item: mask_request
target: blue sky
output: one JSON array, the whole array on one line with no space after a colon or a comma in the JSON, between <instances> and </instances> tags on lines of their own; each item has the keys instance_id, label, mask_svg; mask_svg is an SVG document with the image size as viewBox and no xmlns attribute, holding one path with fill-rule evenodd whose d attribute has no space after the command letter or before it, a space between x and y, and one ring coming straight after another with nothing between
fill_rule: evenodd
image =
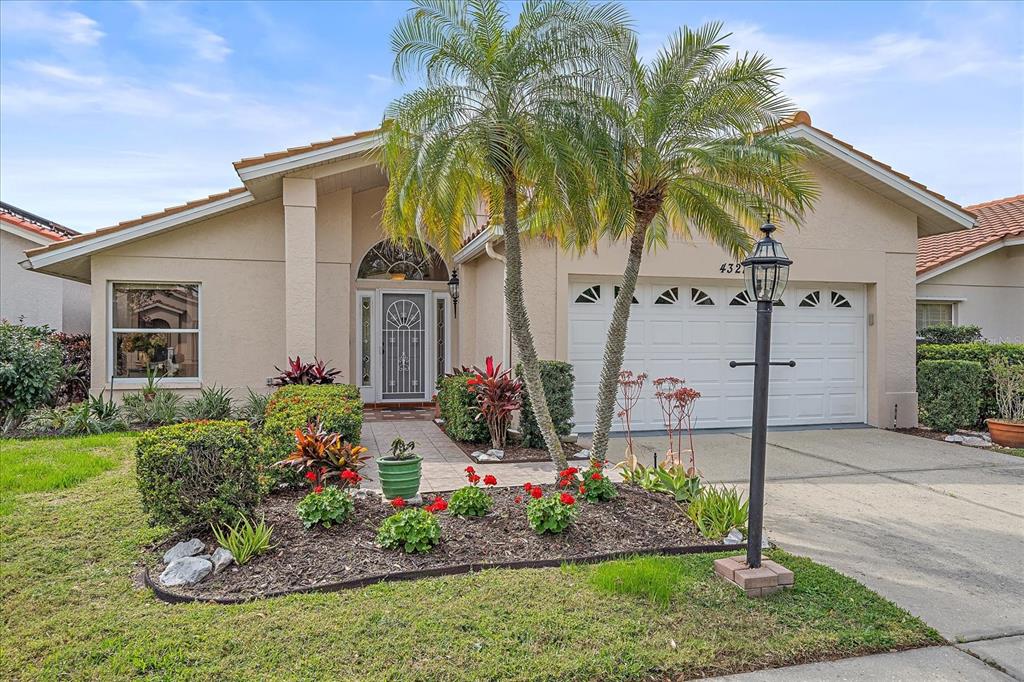
<instances>
[{"instance_id":1,"label":"blue sky","mask_svg":"<svg viewBox=\"0 0 1024 682\"><path fill-rule=\"evenodd\" d=\"M231 161L376 126L387 103L402 91L391 78L390 30L407 6L404 2L328 3L156 3L33 3L8 1L0 4L0 198L23 208L86 231L239 185ZM968 204L1024 192L1024 3L811 3L628 2L645 55L653 53L675 27L721 19L734 34L730 43L738 49L763 51L788 70L785 91L823 128L956 201Z\"/></svg>"}]
</instances>

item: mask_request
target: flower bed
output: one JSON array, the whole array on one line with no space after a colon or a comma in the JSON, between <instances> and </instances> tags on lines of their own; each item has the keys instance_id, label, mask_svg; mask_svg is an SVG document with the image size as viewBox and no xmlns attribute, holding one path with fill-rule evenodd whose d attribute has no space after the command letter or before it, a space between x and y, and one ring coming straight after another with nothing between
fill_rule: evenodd
<instances>
[{"instance_id":1,"label":"flower bed","mask_svg":"<svg viewBox=\"0 0 1024 682\"><path fill-rule=\"evenodd\" d=\"M524 508L529 498L521 488L492 488L493 507L484 517L467 519L444 513L435 514L441 526L440 543L426 554L411 554L379 548L376 535L383 520L395 511L373 494L355 501L353 520L327 528L304 529L295 507L307 492L298 490L274 495L264 501L255 515L274 527L271 551L192 586L157 590L165 598L237 601L290 592L329 591L350 583L354 586L384 579L409 578L408 572L437 575L493 565L535 565L539 562L583 561L593 557L662 551L683 552L704 549L711 543L701 537L689 519L670 498L631 486L619 486L616 498L598 505L577 500L579 515L563 535L539 534L530 528ZM153 583L164 566L158 562L163 552L183 537L176 537L155 548L149 571ZM206 532L197 536L212 546L213 534ZM549 494L553 487L543 486Z\"/></svg>"}]
</instances>

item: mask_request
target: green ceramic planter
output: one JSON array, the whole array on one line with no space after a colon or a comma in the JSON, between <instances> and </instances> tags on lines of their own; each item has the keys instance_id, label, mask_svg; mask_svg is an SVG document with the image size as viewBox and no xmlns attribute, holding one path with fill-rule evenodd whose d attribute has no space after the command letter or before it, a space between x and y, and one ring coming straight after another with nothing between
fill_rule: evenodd
<instances>
[{"instance_id":1,"label":"green ceramic planter","mask_svg":"<svg viewBox=\"0 0 1024 682\"><path fill-rule=\"evenodd\" d=\"M421 478L421 468L422 458L415 454L413 457L399 460L388 457L377 458L378 474L384 496L388 499L399 497L410 499L417 495Z\"/></svg>"}]
</instances>

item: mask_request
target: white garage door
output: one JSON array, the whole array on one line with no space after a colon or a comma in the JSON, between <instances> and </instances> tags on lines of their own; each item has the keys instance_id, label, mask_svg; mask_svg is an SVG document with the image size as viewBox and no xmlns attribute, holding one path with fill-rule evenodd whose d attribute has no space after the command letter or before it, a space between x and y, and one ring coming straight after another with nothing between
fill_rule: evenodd
<instances>
[{"instance_id":1,"label":"white garage door","mask_svg":"<svg viewBox=\"0 0 1024 682\"><path fill-rule=\"evenodd\" d=\"M753 360L755 304L748 302L739 279L732 285L700 280L641 282L635 295L623 368L649 374L648 384L633 414L634 430L663 428L661 414L651 381L660 376L677 376L702 394L694 411L696 428L741 427L751 423L753 367L729 368L729 360L748 361ZM772 360L779 361L796 360L796 367L771 367L769 425L823 424L865 421L865 298L863 285L790 283L781 303L774 308L772 336ZM616 288L614 282L596 279L571 281L569 305L569 358L576 376L575 402L577 429L591 431L606 334ZM616 418L613 428L620 431L622 425Z\"/></svg>"}]
</instances>

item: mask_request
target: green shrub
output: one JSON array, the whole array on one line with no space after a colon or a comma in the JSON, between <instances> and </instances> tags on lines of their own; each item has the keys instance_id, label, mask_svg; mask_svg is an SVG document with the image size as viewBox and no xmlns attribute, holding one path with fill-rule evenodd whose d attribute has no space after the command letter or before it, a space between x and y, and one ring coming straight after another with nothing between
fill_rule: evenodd
<instances>
[{"instance_id":1,"label":"green shrub","mask_svg":"<svg viewBox=\"0 0 1024 682\"><path fill-rule=\"evenodd\" d=\"M234 522L252 511L259 500L258 464L257 441L247 423L239 421L190 422L161 427L142 434L136 443L136 471L143 507L154 523L176 527L197 524L217 524Z\"/></svg>"},{"instance_id":2,"label":"green shrub","mask_svg":"<svg viewBox=\"0 0 1024 682\"><path fill-rule=\"evenodd\" d=\"M267 465L283 460L294 450L296 443L294 432L317 419L325 431L340 434L342 440L354 444L360 443L363 414L363 404L356 386L341 384L322 385L288 385L276 390L267 404L261 446L263 462Z\"/></svg>"},{"instance_id":3,"label":"green shrub","mask_svg":"<svg viewBox=\"0 0 1024 682\"><path fill-rule=\"evenodd\" d=\"M56 390L56 401L58 405L83 401L87 397L90 383L91 365L91 338L89 334L68 334L61 332L52 332L49 339L61 348L64 368L63 377Z\"/></svg>"},{"instance_id":4,"label":"green shrub","mask_svg":"<svg viewBox=\"0 0 1024 682\"><path fill-rule=\"evenodd\" d=\"M574 412L573 399L574 381L573 366L569 363L551 360L542 360L540 363L541 377L547 401L556 432L562 436L572 433ZM524 391L520 417L520 431L522 435L523 444L527 447L544 448L545 444L533 411L528 391ZM517 364L517 376L522 377L522 366Z\"/></svg>"},{"instance_id":5,"label":"green shrub","mask_svg":"<svg viewBox=\"0 0 1024 682\"><path fill-rule=\"evenodd\" d=\"M109 399L104 399L103 390L96 396L88 397L85 401L69 406L68 419L62 433L69 435L82 435L107 433L124 429L126 425L121 415L121 411L114 402L112 394Z\"/></svg>"},{"instance_id":6,"label":"green shrub","mask_svg":"<svg viewBox=\"0 0 1024 682\"><path fill-rule=\"evenodd\" d=\"M242 566L255 556L271 549L270 541L274 527L266 525L265 519L258 524L254 524L243 515L236 524L221 529L213 524L212 531L218 544L222 547L230 551L236 563Z\"/></svg>"},{"instance_id":7,"label":"green shrub","mask_svg":"<svg viewBox=\"0 0 1024 682\"><path fill-rule=\"evenodd\" d=\"M921 329L917 335L927 344L962 344L982 341L981 327L976 325L938 325Z\"/></svg>"},{"instance_id":8,"label":"green shrub","mask_svg":"<svg viewBox=\"0 0 1024 682\"><path fill-rule=\"evenodd\" d=\"M461 373L444 377L439 380L437 399L441 416L445 421L444 425L447 435L457 441L473 443L490 442L490 436L487 423L483 420L475 420L479 412L476 406L476 395L470 390L467 382L473 377L469 374Z\"/></svg>"},{"instance_id":9,"label":"green shrub","mask_svg":"<svg viewBox=\"0 0 1024 682\"><path fill-rule=\"evenodd\" d=\"M977 362L990 369L993 359L1004 358L1009 365L1017 365L1024 364L1024 344L975 342L963 344L922 344L917 347L917 359L919 363L925 360L959 360ZM998 410L995 394L995 384L990 372L984 383L978 424L988 417L997 417Z\"/></svg>"},{"instance_id":10,"label":"green shrub","mask_svg":"<svg viewBox=\"0 0 1024 682\"><path fill-rule=\"evenodd\" d=\"M328 486L319 492L315 490L304 497L297 506L297 513L305 528L308 529L318 524L328 528L335 524L339 524L351 518L354 513L354 503L350 493L334 486Z\"/></svg>"},{"instance_id":11,"label":"green shrub","mask_svg":"<svg viewBox=\"0 0 1024 682\"><path fill-rule=\"evenodd\" d=\"M556 493L547 496L531 499L526 505L526 513L529 524L533 530L539 534L549 533L559 534L565 531L575 519L578 511L574 499L570 493Z\"/></svg>"},{"instance_id":12,"label":"green shrub","mask_svg":"<svg viewBox=\"0 0 1024 682\"><path fill-rule=\"evenodd\" d=\"M700 495L687 505L687 515L705 538L712 540L720 540L734 528L739 530L745 534L748 520L749 502L744 500L742 494L734 487L723 487L710 486L702 488Z\"/></svg>"},{"instance_id":13,"label":"green shrub","mask_svg":"<svg viewBox=\"0 0 1024 682\"><path fill-rule=\"evenodd\" d=\"M31 410L51 403L60 384L66 377L61 347L49 339L50 329L41 327L31 327L0 321L0 417L17 421Z\"/></svg>"},{"instance_id":14,"label":"green shrub","mask_svg":"<svg viewBox=\"0 0 1024 682\"><path fill-rule=\"evenodd\" d=\"M950 360L926 360L918 363L917 374L919 413L921 422L931 428L948 433L960 428L967 428L977 424L982 398L982 392L987 372L982 364L974 361Z\"/></svg>"},{"instance_id":15,"label":"green shrub","mask_svg":"<svg viewBox=\"0 0 1024 682\"><path fill-rule=\"evenodd\" d=\"M453 493L448 504L448 509L451 514L463 517L482 517L490 511L493 501L489 494L482 489L473 485L466 485Z\"/></svg>"},{"instance_id":16,"label":"green shrub","mask_svg":"<svg viewBox=\"0 0 1024 682\"><path fill-rule=\"evenodd\" d=\"M184 405L183 412L184 418L190 420L226 420L231 418L232 408L231 389L215 386L203 387L199 395L189 401Z\"/></svg>"},{"instance_id":17,"label":"green shrub","mask_svg":"<svg viewBox=\"0 0 1024 682\"><path fill-rule=\"evenodd\" d=\"M423 509L404 509L386 518L379 528L377 539L380 546L386 549L402 549L407 553L426 552L433 548L440 540L440 525L433 514Z\"/></svg>"}]
</instances>

